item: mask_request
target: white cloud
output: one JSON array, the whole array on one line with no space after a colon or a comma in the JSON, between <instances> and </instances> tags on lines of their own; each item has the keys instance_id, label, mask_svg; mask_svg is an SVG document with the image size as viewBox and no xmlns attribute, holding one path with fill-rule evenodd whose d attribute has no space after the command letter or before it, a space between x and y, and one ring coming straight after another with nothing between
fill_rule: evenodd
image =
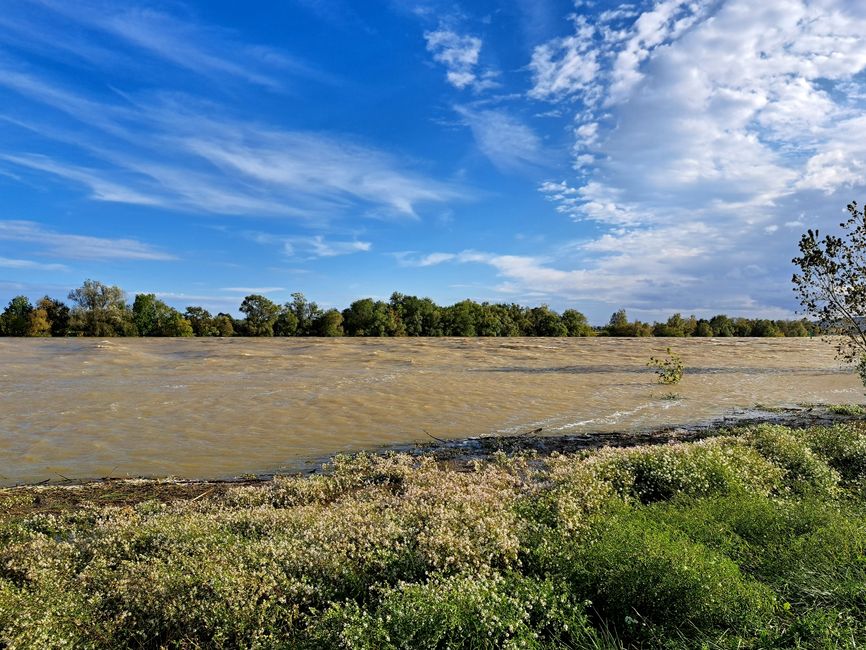
<instances>
[{"instance_id":1,"label":"white cloud","mask_svg":"<svg viewBox=\"0 0 866 650\"><path fill-rule=\"evenodd\" d=\"M543 166L550 162L543 150L542 141L534 130L502 109L475 109L464 106L456 106L455 109L472 132L475 142L482 153L499 169L506 172L518 172L533 167Z\"/></svg>"},{"instance_id":2,"label":"white cloud","mask_svg":"<svg viewBox=\"0 0 866 650\"><path fill-rule=\"evenodd\" d=\"M54 0L36 0L41 11L38 22L24 19L0 21L0 28L6 27L13 36L25 34L21 46L29 48L40 47L49 53L61 51L75 55L91 63L114 66L120 63L126 67L135 66L142 52L178 67L223 82L234 79L274 90L286 89L288 76L297 76L332 83L331 76L279 50L259 45L252 45L239 41L234 33L191 21L147 6L128 3L121 5L87 0L71 3ZM111 47L101 47L95 43L110 43ZM125 53L117 44L129 48Z\"/></svg>"},{"instance_id":3,"label":"white cloud","mask_svg":"<svg viewBox=\"0 0 866 650\"><path fill-rule=\"evenodd\" d=\"M369 242L356 240L346 241L329 241L320 235L310 237L292 237L284 239L284 252L288 255L299 255L313 257L331 257L361 252L369 252L373 245Z\"/></svg>"},{"instance_id":4,"label":"white cloud","mask_svg":"<svg viewBox=\"0 0 866 650\"><path fill-rule=\"evenodd\" d=\"M529 66L533 73L534 84L528 95L536 99L558 99L590 88L600 71L599 54L592 39L594 30L585 17L578 17L576 21L576 30L573 36L555 39L535 48Z\"/></svg>"},{"instance_id":5,"label":"white cloud","mask_svg":"<svg viewBox=\"0 0 866 650\"><path fill-rule=\"evenodd\" d=\"M236 215L286 216L316 221L363 209L373 215L415 218L420 204L447 202L466 198L466 190L453 183L440 181L412 171L412 162L343 135L284 130L221 116L214 105L205 106L188 97L164 97L157 101L125 97L122 103L108 103L85 98L25 74L0 75L0 83L34 101L66 113L80 125L97 129L84 138L76 126L65 130L54 125L17 118L9 120L43 136L77 147L103 164L84 167L76 161L28 154L5 154L0 161L48 173L88 188L93 199L164 207L186 211Z\"/></svg>"},{"instance_id":6,"label":"white cloud","mask_svg":"<svg viewBox=\"0 0 866 650\"><path fill-rule=\"evenodd\" d=\"M538 189L563 213L576 220L596 222L603 234L585 245L576 264L599 281L608 280L607 289L643 306L650 295L667 304L679 295L679 304L700 304L708 295L724 304L747 306L769 313L792 304L788 288L793 242L787 231L813 225L834 224L840 207L865 185L866 143L853 135L866 128L866 110L862 90L866 59L866 7L842 0L654 0L631 16L625 11L598 21L575 18L574 34L536 47L530 66L534 83L529 97L555 102L574 113L574 174L544 182ZM791 219L791 212L826 216ZM733 268L751 270L734 279ZM635 277L648 280L635 286Z\"/></svg>"},{"instance_id":7,"label":"white cloud","mask_svg":"<svg viewBox=\"0 0 866 650\"><path fill-rule=\"evenodd\" d=\"M441 28L434 31L429 31L424 34L427 50L433 55L433 59L446 68L446 78L449 83L460 90L471 88L475 93L490 89L497 88L501 85L498 79L499 74L496 70L490 69L478 70L479 58L482 47L482 40L476 36L462 35L450 29Z\"/></svg>"},{"instance_id":8,"label":"white cloud","mask_svg":"<svg viewBox=\"0 0 866 650\"><path fill-rule=\"evenodd\" d=\"M116 261L123 260L164 261L177 259L176 257L137 240L125 238L105 238L61 233L45 228L36 222L19 220L0 221L0 240L32 243L45 254L60 259Z\"/></svg>"},{"instance_id":9,"label":"white cloud","mask_svg":"<svg viewBox=\"0 0 866 650\"><path fill-rule=\"evenodd\" d=\"M67 271L68 267L62 264L44 263L29 260L0 257L0 268L18 269L40 271Z\"/></svg>"},{"instance_id":10,"label":"white cloud","mask_svg":"<svg viewBox=\"0 0 866 650\"><path fill-rule=\"evenodd\" d=\"M220 288L219 291L224 291L233 293L254 294L265 294L285 291L286 289L282 287L227 287L223 288Z\"/></svg>"}]
</instances>

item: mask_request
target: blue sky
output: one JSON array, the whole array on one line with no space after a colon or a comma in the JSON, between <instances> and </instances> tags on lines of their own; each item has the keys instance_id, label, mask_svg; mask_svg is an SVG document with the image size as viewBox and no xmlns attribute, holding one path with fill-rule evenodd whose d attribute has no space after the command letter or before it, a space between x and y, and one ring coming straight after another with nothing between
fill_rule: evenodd
<instances>
[{"instance_id":1,"label":"blue sky","mask_svg":"<svg viewBox=\"0 0 866 650\"><path fill-rule=\"evenodd\" d=\"M365 295L386 298L395 290L449 303L465 298L579 308L599 323L620 307L643 319L660 319L673 312L784 317L794 313L790 260L805 228L836 226L849 200L865 200L866 142L866 3L853 0L656 0L630 2L532 0L440 2L436 0L287 0L283 2L108 2L68 0L6 0L0 26L0 302L19 294L62 297L89 276L137 292L154 292L179 309L191 304L233 313L246 293L263 293L280 303L298 290L325 306L341 307Z\"/></svg>"}]
</instances>

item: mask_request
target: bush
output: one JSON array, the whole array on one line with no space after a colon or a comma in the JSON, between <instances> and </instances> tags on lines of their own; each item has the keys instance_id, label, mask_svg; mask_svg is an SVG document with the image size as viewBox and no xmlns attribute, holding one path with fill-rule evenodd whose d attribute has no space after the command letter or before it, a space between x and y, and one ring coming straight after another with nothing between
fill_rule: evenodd
<instances>
[{"instance_id":1,"label":"bush","mask_svg":"<svg viewBox=\"0 0 866 650\"><path fill-rule=\"evenodd\" d=\"M766 624L773 611L774 597L771 590L742 574L738 566L725 556L689 539L674 529L653 521L640 510L625 507L618 515L599 519L588 539L581 544L571 565L562 567L576 595L591 600L596 614L615 628L620 637L634 641L675 634L689 637L714 630L744 631Z\"/></svg>"},{"instance_id":2,"label":"bush","mask_svg":"<svg viewBox=\"0 0 866 650\"><path fill-rule=\"evenodd\" d=\"M655 369L658 379L658 383L668 385L677 384L682 378L684 371L684 365L681 358L668 347L666 350L666 357L661 359L652 356L646 365Z\"/></svg>"},{"instance_id":3,"label":"bush","mask_svg":"<svg viewBox=\"0 0 866 650\"><path fill-rule=\"evenodd\" d=\"M829 427L818 427L807 429L799 434L812 451L820 458L837 471L846 482L857 482L866 477L866 431L861 425L842 424Z\"/></svg>"},{"instance_id":4,"label":"bush","mask_svg":"<svg viewBox=\"0 0 866 650\"><path fill-rule=\"evenodd\" d=\"M490 648L588 647L599 642L583 611L583 603L573 603L562 587L550 581L536 581L515 575L471 574L445 577L435 576L424 584L403 584L385 591L377 608L369 612L353 603L339 604L330 609L312 635L321 647L433 649L438 648Z\"/></svg>"},{"instance_id":5,"label":"bush","mask_svg":"<svg viewBox=\"0 0 866 650\"><path fill-rule=\"evenodd\" d=\"M671 498L678 494L697 497L743 491L767 493L777 488L783 472L765 459L754 450L735 439L719 438L700 442L628 449L605 449L586 460L599 478L610 483L620 495L647 503Z\"/></svg>"},{"instance_id":6,"label":"bush","mask_svg":"<svg viewBox=\"0 0 866 650\"><path fill-rule=\"evenodd\" d=\"M839 474L811 450L802 436L783 426L766 424L748 430L744 438L747 443L755 447L761 454L784 470L783 484L785 490L797 494L820 493L830 495L835 494L840 478Z\"/></svg>"}]
</instances>

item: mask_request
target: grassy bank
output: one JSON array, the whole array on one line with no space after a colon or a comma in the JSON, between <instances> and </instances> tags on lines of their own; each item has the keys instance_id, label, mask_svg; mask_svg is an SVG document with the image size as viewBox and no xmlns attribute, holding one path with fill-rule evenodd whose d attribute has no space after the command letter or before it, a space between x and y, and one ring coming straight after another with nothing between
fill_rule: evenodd
<instances>
[{"instance_id":1,"label":"grassy bank","mask_svg":"<svg viewBox=\"0 0 866 650\"><path fill-rule=\"evenodd\" d=\"M84 647L532 648L707 647L740 648L854 648L866 644L866 424L855 421L800 429L764 424L726 431L703 441L545 456L499 454L466 470L437 463L432 457L401 455L336 458L326 473L305 478L277 478L263 485L180 490L173 498L138 501L119 497L116 506L85 499L52 502L54 488L0 490L0 646L15 648Z\"/></svg>"}]
</instances>

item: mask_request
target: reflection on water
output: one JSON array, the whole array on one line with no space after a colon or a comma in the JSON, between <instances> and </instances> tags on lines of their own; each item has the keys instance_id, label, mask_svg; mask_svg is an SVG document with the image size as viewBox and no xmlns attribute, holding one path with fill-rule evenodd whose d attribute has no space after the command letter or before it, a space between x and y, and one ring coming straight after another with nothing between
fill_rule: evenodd
<instances>
[{"instance_id":1,"label":"reflection on water","mask_svg":"<svg viewBox=\"0 0 866 650\"><path fill-rule=\"evenodd\" d=\"M723 415L731 409L755 404L782 405L803 402L860 402L863 392L856 375L833 359L833 349L823 341L803 339L271 339L0 339L0 483L49 479L136 475L216 477L300 467L304 460L343 451L426 439L423 428L441 438L521 431L541 426L549 433L625 430L689 422ZM644 366L650 355L663 353L669 343L683 358L687 370L676 401L662 399L670 388L656 385L652 371Z\"/></svg>"}]
</instances>

